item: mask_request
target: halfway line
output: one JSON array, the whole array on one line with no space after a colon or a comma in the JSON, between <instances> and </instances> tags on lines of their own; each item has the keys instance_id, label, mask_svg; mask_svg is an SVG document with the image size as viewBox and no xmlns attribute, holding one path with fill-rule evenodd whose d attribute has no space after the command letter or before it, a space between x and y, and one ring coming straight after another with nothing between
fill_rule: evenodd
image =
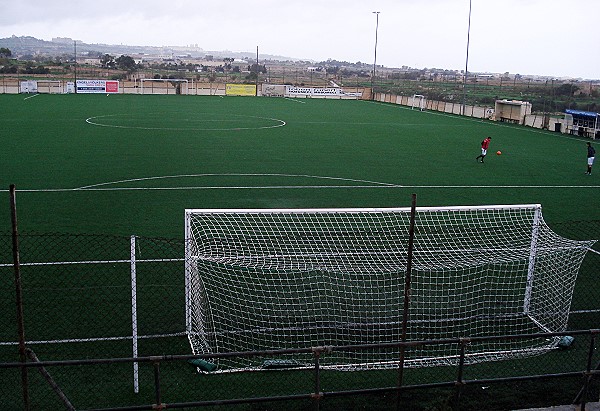
<instances>
[{"instance_id":1,"label":"halfway line","mask_svg":"<svg viewBox=\"0 0 600 411\"><path fill-rule=\"evenodd\" d=\"M568 189L577 188L600 188L600 185L546 185L542 186L530 185L430 185L377 185L301 185L297 186L293 185L275 186L199 186L177 187L122 187L100 188L51 189L18 189L17 192L75 192L98 191L150 191L173 190L240 190L263 189L380 189L403 188L422 188L443 189L450 188L473 189L488 188L503 189L526 188L535 189L558 188L564 188ZM10 191L5 189L0 191L5 192Z\"/></svg>"}]
</instances>

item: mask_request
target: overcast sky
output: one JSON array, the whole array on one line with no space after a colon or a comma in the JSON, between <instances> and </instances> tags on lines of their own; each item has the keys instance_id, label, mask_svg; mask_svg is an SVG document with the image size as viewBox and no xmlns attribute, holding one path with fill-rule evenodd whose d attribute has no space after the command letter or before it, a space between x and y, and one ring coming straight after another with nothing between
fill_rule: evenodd
<instances>
[{"instance_id":1,"label":"overcast sky","mask_svg":"<svg viewBox=\"0 0 600 411\"><path fill-rule=\"evenodd\" d=\"M47 41L55 37L68 37L90 43L162 46L195 44L207 51L223 50L253 52L259 47L259 53L320 61L330 59L373 64L376 31L378 36L377 64L392 67L464 69L467 46L469 0L228 0L224 1L160 0L0 0L0 37L31 36ZM503 72L592 79L600 79L600 0L472 0L472 6L468 70L472 72ZM377 31L374 11L380 11Z\"/></svg>"}]
</instances>

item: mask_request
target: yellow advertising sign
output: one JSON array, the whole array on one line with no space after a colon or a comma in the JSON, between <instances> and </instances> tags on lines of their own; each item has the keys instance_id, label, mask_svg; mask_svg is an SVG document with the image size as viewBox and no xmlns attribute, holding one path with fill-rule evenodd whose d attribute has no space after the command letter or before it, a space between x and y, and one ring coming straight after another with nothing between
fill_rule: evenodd
<instances>
[{"instance_id":1,"label":"yellow advertising sign","mask_svg":"<svg viewBox=\"0 0 600 411\"><path fill-rule=\"evenodd\" d=\"M256 96L256 85L240 84L226 84L226 95L245 96Z\"/></svg>"}]
</instances>

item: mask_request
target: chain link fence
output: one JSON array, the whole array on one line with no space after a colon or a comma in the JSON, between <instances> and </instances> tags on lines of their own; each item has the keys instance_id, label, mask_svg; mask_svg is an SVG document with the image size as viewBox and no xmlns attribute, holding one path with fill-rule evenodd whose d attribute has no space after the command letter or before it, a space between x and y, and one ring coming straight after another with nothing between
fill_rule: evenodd
<instances>
[{"instance_id":1,"label":"chain link fence","mask_svg":"<svg viewBox=\"0 0 600 411\"><path fill-rule=\"evenodd\" d=\"M396 371L371 371L355 373L325 372L315 381L315 369L227 375L202 375L188 362L191 351L185 330L184 240L90 235L26 233L19 236L23 323L26 346L35 357L30 356L27 363L43 362L48 373L72 403L86 409L154 403L158 397L173 403L192 401L215 401L229 398L297 396L312 404L310 397L321 391L373 390L379 401L389 402L389 391L381 387L394 387L399 379ZM18 367L6 365L20 362L18 315L11 235L0 235L0 357L0 395L9 409L23 409L23 374ZM475 380L572 372L573 380L568 393L577 392L582 385L581 371L588 365L597 366L598 354L593 341L595 334L585 334L578 338L574 348L527 359L481 364L467 368L465 378ZM597 285L600 263L600 253L591 251L585 259L578 276L569 323L569 330L585 330L597 328L600 317L600 291ZM35 366L27 374L31 409L60 409L66 406L43 373L38 373ZM423 386L457 380L455 366L407 370L404 376L406 385ZM600 221L571 221L551 226L561 236L579 240L600 238ZM332 399L321 403L326 404L345 404ZM88 359L108 359L104 361L79 363ZM547 390L541 389L541 397L548 399ZM452 388L447 396L454 398L456 393ZM51 361L63 361L55 366ZM132 358L146 358L137 362ZM157 378L160 382L157 396Z\"/></svg>"}]
</instances>

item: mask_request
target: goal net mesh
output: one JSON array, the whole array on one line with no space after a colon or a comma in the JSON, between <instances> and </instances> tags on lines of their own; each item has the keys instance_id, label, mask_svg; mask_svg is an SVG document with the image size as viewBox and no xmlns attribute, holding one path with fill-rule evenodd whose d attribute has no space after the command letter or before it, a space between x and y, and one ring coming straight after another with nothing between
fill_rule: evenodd
<instances>
[{"instance_id":1,"label":"goal net mesh","mask_svg":"<svg viewBox=\"0 0 600 411\"><path fill-rule=\"evenodd\" d=\"M187 332L194 354L203 354L326 346L341 346L399 342L402 334L410 218L410 209L247 210L186 210L186 304ZM406 340L412 341L565 331L577 272L593 241L575 241L559 237L544 223L539 205L510 206L416 208L409 305ZM526 340L473 342L467 346L466 363L472 363L540 354L557 346L558 340L532 337ZM347 370L398 367L398 349L370 348L366 350L337 350L322 358L322 367ZM457 343L411 347L405 354L405 365L415 367L452 364L459 360ZM254 358L215 359L221 372L261 368L260 359ZM293 355L293 361L311 363L311 355Z\"/></svg>"}]
</instances>

